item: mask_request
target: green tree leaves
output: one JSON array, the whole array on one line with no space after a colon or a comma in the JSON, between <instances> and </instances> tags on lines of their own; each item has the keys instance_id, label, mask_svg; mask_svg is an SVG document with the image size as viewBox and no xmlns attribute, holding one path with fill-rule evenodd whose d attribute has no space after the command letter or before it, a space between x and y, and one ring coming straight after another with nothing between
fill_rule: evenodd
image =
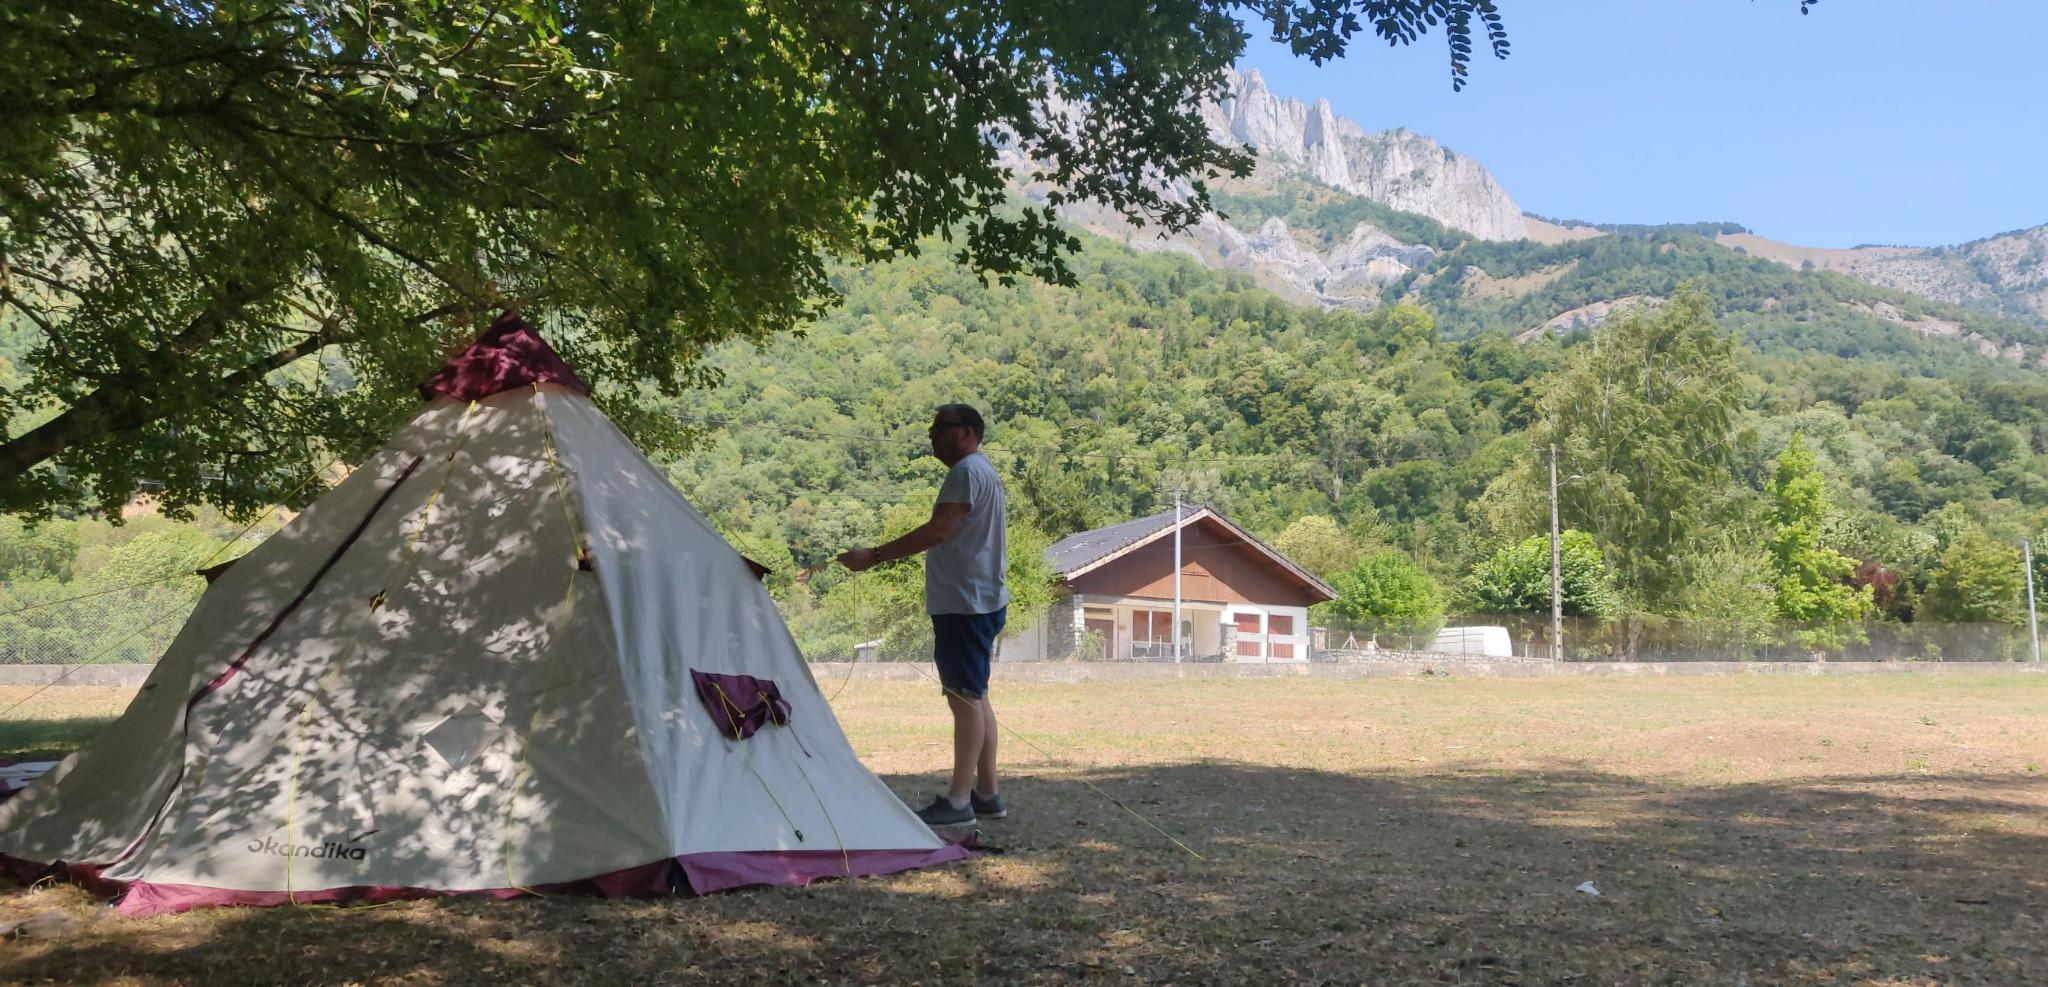
<instances>
[{"instance_id":1,"label":"green tree leaves","mask_svg":"<svg viewBox=\"0 0 2048 987\"><path fill-rule=\"evenodd\" d=\"M1821 545L1823 523L1831 508L1824 480L1802 435L1795 434L1791 443L1778 458L1775 471L1766 488L1770 533L1767 543L1776 577L1776 609L1786 619L1815 624L1839 624L1859 619L1872 607L1872 589L1849 586L1846 580L1855 569L1857 561Z\"/></svg>"},{"instance_id":2,"label":"green tree leaves","mask_svg":"<svg viewBox=\"0 0 2048 987\"><path fill-rule=\"evenodd\" d=\"M1463 589L1462 606L1474 613L1551 613L1551 545L1548 535L1538 535L1499 549L1493 556L1475 566ZM1612 619L1620 614L1621 606L1613 586L1613 577L1594 538L1584 531L1566 530L1559 540L1559 567L1562 609L1566 615Z\"/></svg>"},{"instance_id":3,"label":"green tree leaves","mask_svg":"<svg viewBox=\"0 0 2048 987\"><path fill-rule=\"evenodd\" d=\"M1560 447L1561 471L1569 474L1558 495L1565 521L1590 531L1615 564L1620 591L1630 605L1653 609L1668 604L1686 581L1685 561L1703 546L1703 539L1736 513L1730 480L1739 434L1736 420L1745 400L1733 340L1717 331L1704 294L1686 288L1659 309L1630 311L1603 324L1548 389L1541 432Z\"/></svg>"},{"instance_id":4,"label":"green tree leaves","mask_svg":"<svg viewBox=\"0 0 2048 987\"><path fill-rule=\"evenodd\" d=\"M1249 170L1250 156L1213 138L1196 107L1219 96L1247 37L1239 16L1266 23L1312 58L1335 57L1363 30L1404 43L1441 28L1462 82L1474 31L1505 55L1499 16L1490 0L1304 0L1282 4L1035 2L899 6L795 1L591 4L568 0L432 0L416 3L85 5L27 0L0 13L0 333L35 336L0 401L0 510L44 516L62 507L112 512L147 478L174 514L206 502L243 515L286 497L332 458L351 459L379 440L416 380L498 306L529 305L590 380L609 413L653 451L675 451L677 437L636 413L648 391L673 396L706 379L698 360L718 340L766 338L798 328L835 299L828 263L912 255L934 242L983 277L1071 282L1074 235L1054 220L1060 202L1089 199L1144 225L1182 230L1208 211L1208 180ZM349 388L337 372L280 373L307 360L344 357ZM1012 202L1013 178L1050 190L1045 201Z\"/></svg>"},{"instance_id":5,"label":"green tree leaves","mask_svg":"<svg viewBox=\"0 0 2048 987\"><path fill-rule=\"evenodd\" d=\"M1311 514L1296 518L1273 542L1273 548L1320 578L1328 580L1362 560L1367 550L1327 515Z\"/></svg>"},{"instance_id":6,"label":"green tree leaves","mask_svg":"<svg viewBox=\"0 0 2048 987\"><path fill-rule=\"evenodd\" d=\"M1339 594L1337 600L1321 605L1331 617L1373 624L1392 623L1409 625L1428 624L1444 614L1444 602L1436 582L1403 553L1383 550L1333 577L1332 584Z\"/></svg>"},{"instance_id":7,"label":"green tree leaves","mask_svg":"<svg viewBox=\"0 0 2048 987\"><path fill-rule=\"evenodd\" d=\"M1982 527L1972 524L1950 541L1933 570L1923 597L1920 618L1954 622L1989 622L2019 624L2025 621L2022 557L2018 546L1993 539Z\"/></svg>"}]
</instances>

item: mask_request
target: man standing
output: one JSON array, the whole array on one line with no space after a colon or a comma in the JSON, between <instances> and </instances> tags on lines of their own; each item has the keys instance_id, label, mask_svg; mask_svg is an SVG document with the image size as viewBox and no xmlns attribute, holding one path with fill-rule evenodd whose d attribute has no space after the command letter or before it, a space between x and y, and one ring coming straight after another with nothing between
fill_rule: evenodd
<instances>
[{"instance_id":1,"label":"man standing","mask_svg":"<svg viewBox=\"0 0 2048 987\"><path fill-rule=\"evenodd\" d=\"M1006 560L1004 491L996 470L979 449L985 430L982 416L968 404L946 404L937 409L928 433L933 455L949 467L929 520L909 533L878 547L851 549L838 558L851 571L925 552L926 608L934 630L934 660L954 719L954 764L948 790L916 814L929 825L965 824L979 817L1003 818L1007 811L996 786L997 725L987 692L993 646L1005 623L1009 594L1004 582Z\"/></svg>"}]
</instances>

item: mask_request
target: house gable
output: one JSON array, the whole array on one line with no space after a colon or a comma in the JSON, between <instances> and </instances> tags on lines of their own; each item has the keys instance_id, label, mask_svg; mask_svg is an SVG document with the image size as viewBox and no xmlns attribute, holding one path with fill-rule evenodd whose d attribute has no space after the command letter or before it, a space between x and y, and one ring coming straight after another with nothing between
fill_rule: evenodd
<instances>
[{"instance_id":1,"label":"house gable","mask_svg":"<svg viewBox=\"0 0 2048 987\"><path fill-rule=\"evenodd\" d=\"M1239 529L1206 510L1183 526L1181 540L1182 569L1181 596L1184 601L1223 604L1247 603L1267 605L1308 606L1333 598L1326 588L1304 575ZM1085 569L1066 581L1075 593L1107 596L1170 599L1174 596L1173 575L1174 541L1170 524L1156 536Z\"/></svg>"}]
</instances>

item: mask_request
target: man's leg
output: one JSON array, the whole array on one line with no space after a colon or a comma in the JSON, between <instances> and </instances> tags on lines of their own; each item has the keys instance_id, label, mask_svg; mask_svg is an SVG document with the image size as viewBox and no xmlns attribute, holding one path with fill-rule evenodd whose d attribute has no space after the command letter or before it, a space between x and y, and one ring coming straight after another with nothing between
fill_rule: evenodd
<instances>
[{"instance_id":1,"label":"man's leg","mask_svg":"<svg viewBox=\"0 0 2048 987\"><path fill-rule=\"evenodd\" d=\"M998 728L992 705L986 695L979 700L979 711L984 724L984 734L976 764L976 783L974 791L987 798L998 794L997 765Z\"/></svg>"},{"instance_id":2,"label":"man's leg","mask_svg":"<svg viewBox=\"0 0 2048 987\"><path fill-rule=\"evenodd\" d=\"M947 798L956 805L966 805L975 780L978 764L984 759L984 750L992 768L994 751L988 744L990 722L985 699L968 697L950 690L946 696L954 719L954 763Z\"/></svg>"}]
</instances>

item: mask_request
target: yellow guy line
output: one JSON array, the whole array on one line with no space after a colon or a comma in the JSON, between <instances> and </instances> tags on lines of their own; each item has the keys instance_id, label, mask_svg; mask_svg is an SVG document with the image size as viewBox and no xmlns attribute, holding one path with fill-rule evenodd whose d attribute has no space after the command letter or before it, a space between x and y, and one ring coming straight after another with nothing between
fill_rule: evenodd
<instances>
[{"instance_id":1,"label":"yellow guy line","mask_svg":"<svg viewBox=\"0 0 2048 987\"><path fill-rule=\"evenodd\" d=\"M568 498L565 473L556 454L554 439L541 390L537 381L533 386L533 406L541 426L546 456L558 501L562 508L574 551L566 584L561 618L556 625L560 630L548 640L550 653L558 653L557 637L565 637L573 621L577 596L576 580L587 557L585 545ZM557 687L550 685L536 690L525 734L519 739L519 761L508 793L502 831L502 862L507 887L530 895L539 896L538 892L515 880L512 866L513 844L511 836L516 821L519 791L530 771L531 746L538 727L543 698Z\"/></svg>"},{"instance_id":2,"label":"yellow guy line","mask_svg":"<svg viewBox=\"0 0 2048 987\"><path fill-rule=\"evenodd\" d=\"M389 570L376 595L361 614L354 633L348 639L345 647L329 664L327 672L320 678L316 692L307 696L301 707L295 731L293 762L286 807L286 855L285 866L288 900L296 904L293 876L296 840L295 823L295 803L302 763L303 737L315 696L331 689L345 661L353 656L376 610L384 603L389 585L409 564L427 528L432 522L432 514L452 474L454 461L466 444L468 422L478 404L472 400L457 425L457 442L444 459L445 466L440 480L421 510L421 523L409 541L405 553Z\"/></svg>"}]
</instances>

